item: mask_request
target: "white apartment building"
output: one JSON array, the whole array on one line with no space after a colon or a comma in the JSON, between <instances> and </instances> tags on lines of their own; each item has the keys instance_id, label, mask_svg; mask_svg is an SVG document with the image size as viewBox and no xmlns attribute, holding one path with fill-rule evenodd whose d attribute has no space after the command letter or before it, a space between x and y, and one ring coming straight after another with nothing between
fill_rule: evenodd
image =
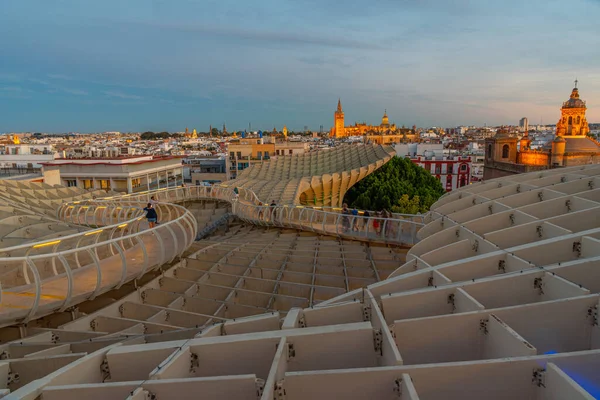
<instances>
[{"instance_id":1,"label":"white apartment building","mask_svg":"<svg viewBox=\"0 0 600 400\"><path fill-rule=\"evenodd\" d=\"M181 157L168 156L162 157L147 155L145 156L138 156L111 158L97 158L59 159L43 163L44 182L50 184L59 184L69 187L77 187L85 189L100 189L131 193L149 190L179 186L183 184L182 165Z\"/></svg>"},{"instance_id":2,"label":"white apartment building","mask_svg":"<svg viewBox=\"0 0 600 400\"><path fill-rule=\"evenodd\" d=\"M4 146L4 150L0 156L0 167L2 168L39 170L41 168L41 164L55 159L59 157L59 153L55 152L54 147L50 144L13 144Z\"/></svg>"}]
</instances>

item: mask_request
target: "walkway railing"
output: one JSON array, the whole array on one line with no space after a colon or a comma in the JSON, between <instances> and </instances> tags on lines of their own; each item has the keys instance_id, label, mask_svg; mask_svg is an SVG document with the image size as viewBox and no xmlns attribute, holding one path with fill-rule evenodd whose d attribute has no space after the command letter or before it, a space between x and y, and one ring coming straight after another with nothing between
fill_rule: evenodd
<instances>
[{"instance_id":1,"label":"walkway railing","mask_svg":"<svg viewBox=\"0 0 600 400\"><path fill-rule=\"evenodd\" d=\"M233 215L243 220L258 225L306 230L351 239L375 241L400 245L411 245L417 242L417 232L423 225L418 216L405 216L393 218L384 218L347 215L336 209L325 210L300 206L272 206L262 204L252 191L221 186L208 187L194 186L173 188L63 204L57 211L57 218L88 229L79 233L6 248L0 250L0 327L29 321L58 311L63 311L142 276L149 271L172 261L192 244L197 234L197 221L188 209L172 203L197 200L216 200L231 203ZM156 206L159 224L148 230L143 209L152 197L158 202Z\"/></svg>"},{"instance_id":2,"label":"walkway railing","mask_svg":"<svg viewBox=\"0 0 600 400\"><path fill-rule=\"evenodd\" d=\"M69 222L94 228L76 234L8 248L0 249L0 327L23 322L59 311L64 311L77 304L119 287L172 260L183 253L194 242L198 224L193 215L183 207L175 204L161 204L157 209L161 224L152 229L146 229L147 225L141 205L128 202L91 200L64 204L56 211L59 218Z\"/></svg>"},{"instance_id":3,"label":"walkway railing","mask_svg":"<svg viewBox=\"0 0 600 400\"><path fill-rule=\"evenodd\" d=\"M225 201L232 204L233 214L245 221L257 225L306 230L324 234L334 235L349 239L374 241L399 245L410 246L417 243L417 233L424 224L425 215L393 214L392 218L359 215L355 216L343 214L340 208L323 208L287 205L272 206L261 203L252 191L239 188L237 195L232 187L220 186L207 187L203 186L179 187L128 195L118 198L129 201L148 202L152 198L160 203L167 202L208 199Z\"/></svg>"}]
</instances>

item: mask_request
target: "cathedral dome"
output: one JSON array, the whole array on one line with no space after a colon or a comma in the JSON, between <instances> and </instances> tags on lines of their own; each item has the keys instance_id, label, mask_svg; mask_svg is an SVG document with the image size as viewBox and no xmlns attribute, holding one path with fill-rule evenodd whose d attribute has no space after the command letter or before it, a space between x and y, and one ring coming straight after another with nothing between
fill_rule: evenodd
<instances>
[{"instance_id":1,"label":"cathedral dome","mask_svg":"<svg viewBox=\"0 0 600 400\"><path fill-rule=\"evenodd\" d=\"M578 88L574 87L569 100L563 103L563 108L586 108L586 104L585 101L581 100L579 97Z\"/></svg>"}]
</instances>

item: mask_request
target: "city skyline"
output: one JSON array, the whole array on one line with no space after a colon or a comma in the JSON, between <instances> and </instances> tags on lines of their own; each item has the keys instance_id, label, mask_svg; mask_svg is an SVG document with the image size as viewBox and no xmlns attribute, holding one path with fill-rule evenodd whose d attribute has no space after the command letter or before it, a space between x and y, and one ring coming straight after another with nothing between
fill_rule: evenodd
<instances>
[{"instance_id":1,"label":"city skyline","mask_svg":"<svg viewBox=\"0 0 600 400\"><path fill-rule=\"evenodd\" d=\"M5 3L0 20L0 35L10 39L0 43L4 63L0 68L0 131L94 132L105 131L183 131L186 126L201 131L227 123L228 130L244 130L250 121L258 129L309 129L329 131L338 97L343 101L347 124L362 121L377 123L386 108L391 121L400 126L515 125L525 115L531 125L556 123L560 115L557 105L566 100L577 77L582 98L587 101L589 122L600 121L600 75L595 68L600 56L594 52L596 37L594 23L600 15L600 2L593 0L519 2L476 2L399 1L379 0L366 5L354 0L340 5L330 1L307 0L292 2L263 1L258 4L238 4L234 1L128 2L107 1L100 4L84 4L71 0L57 4L35 1Z\"/></svg>"}]
</instances>

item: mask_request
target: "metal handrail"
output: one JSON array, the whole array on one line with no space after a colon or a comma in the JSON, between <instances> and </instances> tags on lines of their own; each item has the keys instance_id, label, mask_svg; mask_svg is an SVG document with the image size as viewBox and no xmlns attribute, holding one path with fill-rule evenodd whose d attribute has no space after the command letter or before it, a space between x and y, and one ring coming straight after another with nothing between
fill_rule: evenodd
<instances>
[{"instance_id":1,"label":"metal handrail","mask_svg":"<svg viewBox=\"0 0 600 400\"><path fill-rule=\"evenodd\" d=\"M306 230L350 239L376 241L401 245L411 245L417 242L416 232L425 224L403 218L385 218L348 215L339 212L301 206L285 205L273 206L261 203L253 191L221 185L212 187L200 186L177 187L111 197L65 203L56 211L58 219L94 228L93 229L68 236L15 246L1 250L8 257L0 257L0 264L6 269L0 272L0 277L11 276L16 283L10 288L0 282L0 304L5 310L0 313L0 327L41 317L57 310L64 310L83 301L88 300L137 278L182 254L194 242L197 231L197 221L188 209L172 203L179 201L200 200L224 201L231 204L233 214L244 221L259 225ZM154 196L161 224L143 231L140 227L143 216L143 206ZM78 294L79 274L95 272L95 283ZM7 303L6 297L21 295L33 299L27 307ZM64 278L64 287L60 287L61 297L51 293L52 284ZM132 266L133 256L135 251L141 251L141 265ZM108 283L105 279L109 270L113 277ZM47 248L49 253L32 254ZM23 250L26 254L15 254ZM51 289L45 290L47 284Z\"/></svg>"},{"instance_id":2,"label":"metal handrail","mask_svg":"<svg viewBox=\"0 0 600 400\"><path fill-rule=\"evenodd\" d=\"M127 195L130 199L135 198L139 201L148 201L153 195L157 201L179 199L208 199L225 201L232 204L233 212L237 217L247 222L258 225L300 229L327 234L331 234L350 239L376 241L401 245L414 245L418 240L416 236L418 231L424 224L425 215L393 214L391 218L378 217L374 215L368 217L341 214L336 208L332 207L330 211L326 211L321 208L290 205L282 205L272 206L268 204L262 204L253 191L242 188L237 188L238 194L229 185L221 185L209 187L203 186L193 186L150 191L143 194Z\"/></svg>"},{"instance_id":3,"label":"metal handrail","mask_svg":"<svg viewBox=\"0 0 600 400\"><path fill-rule=\"evenodd\" d=\"M11 276L16 283L7 288L5 279L0 286L0 300L4 313L0 312L0 326L23 322L72 306L115 288L179 256L194 242L198 222L186 208L173 204L161 204L158 208L162 223L154 228L142 230L140 224L144 217L143 210L139 207L98 199L64 204L57 210L57 215L63 219L77 220L78 224L96 227L90 231L1 250L6 254L14 254L16 250L28 249L24 255L1 257L0 264L7 266L2 273L3 277ZM76 278L82 273L92 273L95 269L96 279L78 293L73 293L81 284ZM32 299L26 306L6 301L9 296ZM133 263L128 253L139 251L143 254L138 263ZM153 242L159 249L157 257L149 257L148 249ZM60 295L52 294L52 285L59 281ZM47 248L51 249L50 253L30 254ZM112 278L106 279L107 271L112 271ZM60 249L62 244L67 244L70 248ZM81 264L82 256L88 261ZM45 289L44 285L49 285L50 289Z\"/></svg>"}]
</instances>

